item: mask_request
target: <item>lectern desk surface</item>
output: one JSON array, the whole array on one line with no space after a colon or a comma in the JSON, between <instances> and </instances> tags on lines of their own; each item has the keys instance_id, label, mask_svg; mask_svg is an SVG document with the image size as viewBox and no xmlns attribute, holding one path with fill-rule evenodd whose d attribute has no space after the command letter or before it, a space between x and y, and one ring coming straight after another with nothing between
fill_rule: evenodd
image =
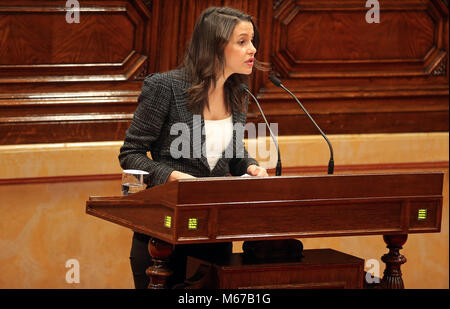
<instances>
[{"instance_id":1,"label":"lectern desk surface","mask_svg":"<svg viewBox=\"0 0 450 309\"><path fill-rule=\"evenodd\" d=\"M359 235L382 235L439 232L441 221L443 173L402 173L397 174L343 175L263 177L231 177L186 179L157 186L132 195L121 197L91 197L87 203L87 213L149 235L172 244L217 242L230 241Z\"/></svg>"}]
</instances>

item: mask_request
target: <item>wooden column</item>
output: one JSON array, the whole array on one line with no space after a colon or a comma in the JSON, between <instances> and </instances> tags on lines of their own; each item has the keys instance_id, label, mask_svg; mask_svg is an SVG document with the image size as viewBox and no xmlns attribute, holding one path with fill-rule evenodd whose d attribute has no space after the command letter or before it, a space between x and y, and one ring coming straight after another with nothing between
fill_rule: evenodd
<instances>
[{"instance_id":1,"label":"wooden column","mask_svg":"<svg viewBox=\"0 0 450 309\"><path fill-rule=\"evenodd\" d=\"M169 259L172 254L173 250L173 245L154 238L149 241L148 248L149 252L152 257L154 264L147 269L146 273L150 278L149 289L163 289L168 288L167 283L169 278L173 272L169 269L168 264Z\"/></svg>"},{"instance_id":2,"label":"wooden column","mask_svg":"<svg viewBox=\"0 0 450 309\"><path fill-rule=\"evenodd\" d=\"M407 260L399 251L406 242L408 235L404 234L402 235L384 235L383 238L389 249L389 253L382 256L382 260L386 265L383 278L381 284L381 288L392 289L404 289L404 285L400 268Z\"/></svg>"}]
</instances>

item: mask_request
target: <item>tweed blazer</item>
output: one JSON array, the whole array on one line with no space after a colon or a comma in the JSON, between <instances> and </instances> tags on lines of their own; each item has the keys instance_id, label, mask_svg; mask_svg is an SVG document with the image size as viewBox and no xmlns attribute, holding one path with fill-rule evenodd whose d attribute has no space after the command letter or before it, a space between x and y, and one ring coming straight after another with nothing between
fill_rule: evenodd
<instances>
[{"instance_id":1,"label":"tweed blazer","mask_svg":"<svg viewBox=\"0 0 450 309\"><path fill-rule=\"evenodd\" d=\"M151 74L145 78L141 93L138 99L138 105L126 134L123 145L120 150L119 159L122 169L137 169L149 172L145 180L149 187L165 183L170 175L175 170L186 173L196 177L218 177L231 175L238 176L245 174L248 166L252 164L258 165L257 161L250 157L244 146L243 137L243 131L233 130L233 138L212 171L202 150L205 142L204 127L204 120L202 115L193 115L187 107L187 89L191 86L183 70L174 70L168 72ZM245 114L233 109L232 114L234 128L242 128L245 124L248 99L246 99ZM185 156L172 156L173 151L181 145L184 149ZM147 156L147 152L151 152L151 159ZM183 127L186 130L178 130Z\"/></svg>"}]
</instances>

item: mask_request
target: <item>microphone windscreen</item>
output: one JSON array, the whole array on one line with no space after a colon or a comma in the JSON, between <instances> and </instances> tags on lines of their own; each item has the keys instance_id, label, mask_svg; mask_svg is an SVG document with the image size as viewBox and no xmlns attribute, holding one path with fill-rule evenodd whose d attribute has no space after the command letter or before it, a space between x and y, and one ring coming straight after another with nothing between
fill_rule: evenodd
<instances>
[{"instance_id":1,"label":"microphone windscreen","mask_svg":"<svg viewBox=\"0 0 450 309\"><path fill-rule=\"evenodd\" d=\"M278 78L273 75L270 75L269 78L272 82L274 84L279 87L280 87L282 83L281 82Z\"/></svg>"}]
</instances>

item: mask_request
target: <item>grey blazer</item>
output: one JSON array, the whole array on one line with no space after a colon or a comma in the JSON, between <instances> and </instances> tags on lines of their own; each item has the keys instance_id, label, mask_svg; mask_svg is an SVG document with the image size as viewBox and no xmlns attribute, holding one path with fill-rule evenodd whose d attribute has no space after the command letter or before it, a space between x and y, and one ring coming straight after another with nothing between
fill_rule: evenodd
<instances>
[{"instance_id":1,"label":"grey blazer","mask_svg":"<svg viewBox=\"0 0 450 309\"><path fill-rule=\"evenodd\" d=\"M244 146L243 137L243 131L234 130L232 141L224 152L215 167L211 171L206 158L199 147L203 146L205 141L203 116L196 114L196 120L187 107L187 90L190 86L183 70L174 70L169 72L152 74L146 77L138 101L138 105L133 118L125 136L124 143L120 150L119 159L122 169L139 169L149 172L146 182L150 187L165 183L171 173L175 170L199 177L239 176L245 174L248 166L252 164L258 165L257 161L250 157ZM233 109L232 117L235 128L243 128L246 121L246 114ZM175 159L170 152L181 145L185 147L184 152L190 154ZM150 150L152 160L146 155ZM173 130L181 127L187 130ZM189 134L186 134L188 128Z\"/></svg>"}]
</instances>

